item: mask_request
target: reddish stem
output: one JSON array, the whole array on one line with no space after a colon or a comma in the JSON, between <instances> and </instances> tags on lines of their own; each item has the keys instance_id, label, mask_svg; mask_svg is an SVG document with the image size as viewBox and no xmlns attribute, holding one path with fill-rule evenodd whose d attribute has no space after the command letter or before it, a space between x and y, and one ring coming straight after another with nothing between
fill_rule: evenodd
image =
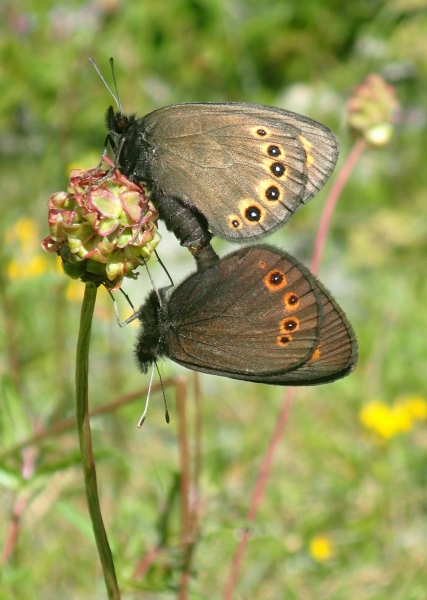
<instances>
[{"instance_id":1,"label":"reddish stem","mask_svg":"<svg viewBox=\"0 0 427 600\"><path fill-rule=\"evenodd\" d=\"M323 210L316 235L310 269L316 275L318 274L321 261L326 240L329 230L332 216L343 188L348 179L366 144L362 138L358 138L355 143L343 166L333 184Z\"/></svg>"},{"instance_id":2,"label":"reddish stem","mask_svg":"<svg viewBox=\"0 0 427 600\"><path fill-rule=\"evenodd\" d=\"M190 577L190 564L193 546L192 527L192 517L190 503L191 471L190 460L186 403L187 399L186 394L186 379L181 377L177 382L176 387L176 400L178 420L178 440L180 451L181 475L180 493L181 497L181 517L182 521L181 542L182 554L183 558L182 565L182 573L179 585L179 591L178 596L179 600L186 600L188 593L188 588Z\"/></svg>"},{"instance_id":3,"label":"reddish stem","mask_svg":"<svg viewBox=\"0 0 427 600\"><path fill-rule=\"evenodd\" d=\"M29 496L26 494L17 498L13 507L11 516L11 520L5 543L1 557L1 564L7 564L15 549L18 542L21 518L29 501ZM30 479L34 473L34 468L37 452L28 448L23 451L22 475L25 480Z\"/></svg>"},{"instance_id":4,"label":"reddish stem","mask_svg":"<svg viewBox=\"0 0 427 600\"><path fill-rule=\"evenodd\" d=\"M178 440L180 455L181 473L180 484L182 529L181 534L181 543L184 547L191 537L191 519L189 502L190 492L190 457L188 437L188 430L186 410L186 381L184 377L178 377L176 383L176 401L178 420Z\"/></svg>"},{"instance_id":5,"label":"reddish stem","mask_svg":"<svg viewBox=\"0 0 427 600\"><path fill-rule=\"evenodd\" d=\"M193 514L193 535L195 538L198 530L201 510L200 491L200 478L202 470L202 447L201 443L202 437L202 407L201 396L200 377L198 372L195 372L193 380L194 384L195 411L194 430L194 454L194 491Z\"/></svg>"},{"instance_id":6,"label":"reddish stem","mask_svg":"<svg viewBox=\"0 0 427 600\"><path fill-rule=\"evenodd\" d=\"M177 385L177 403L179 419L179 434L181 453L182 474L181 479L182 525L181 544L183 557L182 562L182 573L179 585L178 600L186 600L188 596L188 590L191 574L190 567L195 547L198 530L199 514L200 508L198 487L201 467L201 445L200 441L202 424L201 417L200 388L198 374L195 372L194 379L195 411L194 426L194 448L193 467L191 471L185 401L186 403L186 393L185 380L182 384L180 389Z\"/></svg>"},{"instance_id":7,"label":"reddish stem","mask_svg":"<svg viewBox=\"0 0 427 600\"><path fill-rule=\"evenodd\" d=\"M21 517L27 505L28 501L28 497L18 497L13 507L9 528L1 557L1 563L6 564L8 563L13 553L18 541Z\"/></svg>"},{"instance_id":8,"label":"reddish stem","mask_svg":"<svg viewBox=\"0 0 427 600\"><path fill-rule=\"evenodd\" d=\"M253 523L256 517L258 510L263 498L266 483L276 451L280 442L283 432L287 422L293 397L295 393L295 388L289 387L285 395L285 398L266 452L262 462L260 470L254 488L247 516L247 520L249 524ZM241 534L240 541L233 559L223 597L224 600L230 600L236 587L239 571L250 535L250 528L245 528Z\"/></svg>"},{"instance_id":9,"label":"reddish stem","mask_svg":"<svg viewBox=\"0 0 427 600\"><path fill-rule=\"evenodd\" d=\"M154 561L158 556L165 548L161 546L157 546L150 549L146 555L137 563L135 570L132 577L133 580L137 581L143 578L143 576L147 573Z\"/></svg>"}]
</instances>

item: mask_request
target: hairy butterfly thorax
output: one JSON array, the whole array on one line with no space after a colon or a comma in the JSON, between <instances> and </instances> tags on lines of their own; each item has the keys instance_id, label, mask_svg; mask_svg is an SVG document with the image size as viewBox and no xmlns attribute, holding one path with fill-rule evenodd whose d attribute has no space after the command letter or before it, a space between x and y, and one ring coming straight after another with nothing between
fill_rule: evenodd
<instances>
[{"instance_id":1,"label":"hairy butterfly thorax","mask_svg":"<svg viewBox=\"0 0 427 600\"><path fill-rule=\"evenodd\" d=\"M135 354L142 372L147 373L149 367L157 358L162 356L161 343L164 327L160 324L168 319L163 311L156 291L152 290L139 310L139 317L143 334L144 344L138 342L135 348Z\"/></svg>"},{"instance_id":2,"label":"hairy butterfly thorax","mask_svg":"<svg viewBox=\"0 0 427 600\"><path fill-rule=\"evenodd\" d=\"M147 145L141 134L137 119L135 115L126 116L120 111L115 112L111 105L106 112L106 123L108 131L107 139L114 153L115 163L118 168L131 180L142 180L148 183L152 183L149 167L149 163L145 158L149 150Z\"/></svg>"}]
</instances>

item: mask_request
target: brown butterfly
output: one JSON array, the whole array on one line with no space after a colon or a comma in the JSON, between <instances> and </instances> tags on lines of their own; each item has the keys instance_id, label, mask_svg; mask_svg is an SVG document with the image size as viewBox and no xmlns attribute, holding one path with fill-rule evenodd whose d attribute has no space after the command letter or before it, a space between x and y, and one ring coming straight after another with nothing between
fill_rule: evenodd
<instances>
[{"instance_id":1,"label":"brown butterfly","mask_svg":"<svg viewBox=\"0 0 427 600\"><path fill-rule=\"evenodd\" d=\"M142 325L135 351L142 372L159 357L166 356L190 369L232 378L279 385L314 385L330 382L345 376L355 368L358 356L358 348L355 334L345 315L328 290L293 256L277 249L263 245L244 248L228 255L206 270L193 274L176 287L151 292L138 312Z\"/></svg>"},{"instance_id":2,"label":"brown butterfly","mask_svg":"<svg viewBox=\"0 0 427 600\"><path fill-rule=\"evenodd\" d=\"M106 117L109 132L107 138L115 152L115 163L130 180L148 182L161 218L184 246L188 246L196 257L202 248L207 247L213 234L234 242L253 240L276 230L321 189L335 167L339 153L337 137L325 126L301 115L282 109L257 104L237 103L193 103L173 105L155 111L142 118L123 115L118 98L118 113L110 105Z\"/></svg>"}]
</instances>

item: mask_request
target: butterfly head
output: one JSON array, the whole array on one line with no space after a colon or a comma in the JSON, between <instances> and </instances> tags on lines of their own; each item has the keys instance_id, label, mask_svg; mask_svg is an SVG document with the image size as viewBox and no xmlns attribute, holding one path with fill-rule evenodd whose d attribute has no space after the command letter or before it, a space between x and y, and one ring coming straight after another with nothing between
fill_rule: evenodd
<instances>
[{"instance_id":1,"label":"butterfly head","mask_svg":"<svg viewBox=\"0 0 427 600\"><path fill-rule=\"evenodd\" d=\"M109 106L105 119L108 131L107 140L110 144L115 154L115 164L120 167L125 175L132 179L134 169L137 161L141 154L141 150L139 146L139 138L140 136L137 125L137 120L134 114L127 116L121 110L115 111L113 106Z\"/></svg>"},{"instance_id":2,"label":"butterfly head","mask_svg":"<svg viewBox=\"0 0 427 600\"><path fill-rule=\"evenodd\" d=\"M119 136L126 134L129 129L135 121L135 115L128 116L124 114L120 111L114 111L114 106L109 106L107 110L105 119L107 128L110 134L110 135Z\"/></svg>"}]
</instances>

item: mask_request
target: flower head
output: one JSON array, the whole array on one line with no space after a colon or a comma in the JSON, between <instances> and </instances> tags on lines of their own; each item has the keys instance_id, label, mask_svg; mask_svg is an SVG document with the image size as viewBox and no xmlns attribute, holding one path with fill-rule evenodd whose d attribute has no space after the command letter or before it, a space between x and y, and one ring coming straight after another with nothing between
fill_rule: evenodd
<instances>
[{"instance_id":1,"label":"flower head","mask_svg":"<svg viewBox=\"0 0 427 600\"><path fill-rule=\"evenodd\" d=\"M395 94L394 88L386 83L378 74L370 74L366 78L360 85L356 87L347 102L347 119L350 127L356 135L364 138L367 143L373 146L385 146L389 141L393 132L393 127L399 107Z\"/></svg>"},{"instance_id":2,"label":"flower head","mask_svg":"<svg viewBox=\"0 0 427 600\"><path fill-rule=\"evenodd\" d=\"M313 559L319 562L323 562L327 560L331 557L333 552L332 545L330 540L328 536L322 535L316 535L310 540L309 551Z\"/></svg>"},{"instance_id":3,"label":"flower head","mask_svg":"<svg viewBox=\"0 0 427 600\"><path fill-rule=\"evenodd\" d=\"M379 401L374 401L369 403L362 408L360 415L360 420L365 427L372 430L384 439L389 439L398 434L410 431L413 428L415 420L427 419L427 403L422 397L416 396L409 396L398 399L394 405L390 407L384 403Z\"/></svg>"},{"instance_id":4,"label":"flower head","mask_svg":"<svg viewBox=\"0 0 427 600\"><path fill-rule=\"evenodd\" d=\"M95 168L87 171L75 170L71 171L67 192L59 192L52 195L48 203L49 212L48 216L50 235L42 241L41 246L46 252L57 253L61 257L64 270L73 279L91 280L104 285L110 290L119 289L124 276L136 278L133 270L148 260L160 240L156 225L158 214L144 187L130 181L116 169L104 171ZM104 156L106 162L112 166L111 160Z\"/></svg>"},{"instance_id":5,"label":"flower head","mask_svg":"<svg viewBox=\"0 0 427 600\"><path fill-rule=\"evenodd\" d=\"M422 396L416 395L406 396L399 399L400 403L405 405L407 410L411 414L414 419L427 419L427 402Z\"/></svg>"}]
</instances>

